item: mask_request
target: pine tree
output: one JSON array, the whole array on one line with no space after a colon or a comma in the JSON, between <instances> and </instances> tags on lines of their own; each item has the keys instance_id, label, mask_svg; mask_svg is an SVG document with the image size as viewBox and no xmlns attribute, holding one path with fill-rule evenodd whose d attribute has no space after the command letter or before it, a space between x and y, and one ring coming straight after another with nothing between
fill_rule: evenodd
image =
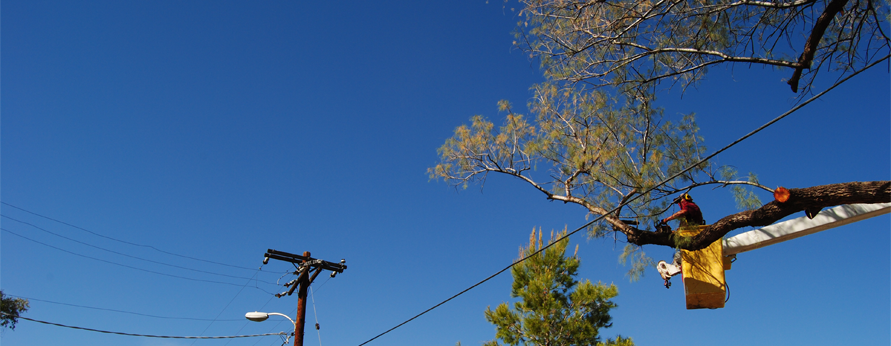
<instances>
[{"instance_id":1,"label":"pine tree","mask_svg":"<svg viewBox=\"0 0 891 346\"><path fill-rule=\"evenodd\" d=\"M615 345L628 346L633 345L632 339L619 336L614 340L601 341L599 331L612 325L609 310L618 306L610 300L618 295L617 286L600 283L593 284L588 280L576 281L580 261L575 253L571 256L566 255L568 238L555 242L553 231L547 244L554 244L539 253L531 255L544 247L540 229L536 240L536 232L533 228L529 246L520 250L520 259L533 255L512 267L513 283L511 296L519 299L510 309L507 303L502 303L493 310L486 308L485 318L497 328L496 338L506 345ZM500 345L497 339L484 344L488 346ZM557 238L567 232L563 231Z\"/></svg>"}]
</instances>

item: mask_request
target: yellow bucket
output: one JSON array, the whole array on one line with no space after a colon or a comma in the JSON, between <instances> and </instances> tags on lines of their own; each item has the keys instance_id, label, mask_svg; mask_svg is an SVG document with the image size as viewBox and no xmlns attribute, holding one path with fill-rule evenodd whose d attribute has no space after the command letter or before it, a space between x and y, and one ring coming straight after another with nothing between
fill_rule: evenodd
<instances>
[{"instance_id":1,"label":"yellow bucket","mask_svg":"<svg viewBox=\"0 0 891 346\"><path fill-rule=\"evenodd\" d=\"M725 303L726 290L725 273L724 275L725 265L723 255L723 242L719 239L707 247L697 251L681 250L682 260L682 269L687 309L714 308L723 308ZM694 236L707 226L691 226L678 229L680 236Z\"/></svg>"}]
</instances>

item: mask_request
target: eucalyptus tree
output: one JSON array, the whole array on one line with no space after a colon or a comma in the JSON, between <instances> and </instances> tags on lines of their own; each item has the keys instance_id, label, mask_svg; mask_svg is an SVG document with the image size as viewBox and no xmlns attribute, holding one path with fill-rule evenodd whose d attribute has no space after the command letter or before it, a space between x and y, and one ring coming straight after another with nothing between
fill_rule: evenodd
<instances>
[{"instance_id":1,"label":"eucalyptus tree","mask_svg":"<svg viewBox=\"0 0 891 346\"><path fill-rule=\"evenodd\" d=\"M511 297L520 299L510 306L503 302L494 309L486 308L485 318L496 327L496 339L483 344L487 346L499 346L499 340L506 345L538 345L559 346L582 345L604 345L633 346L632 339L619 336L615 339L602 340L600 330L611 326L610 310L618 306L610 300L618 295L618 289L614 284L592 283L588 280L576 281L580 261L576 255L567 256L568 238L555 242L554 232L548 242L551 246L538 253L544 246L540 230L537 237L533 228L528 247L520 249L520 258L524 259L511 268L513 279Z\"/></svg>"}]
</instances>

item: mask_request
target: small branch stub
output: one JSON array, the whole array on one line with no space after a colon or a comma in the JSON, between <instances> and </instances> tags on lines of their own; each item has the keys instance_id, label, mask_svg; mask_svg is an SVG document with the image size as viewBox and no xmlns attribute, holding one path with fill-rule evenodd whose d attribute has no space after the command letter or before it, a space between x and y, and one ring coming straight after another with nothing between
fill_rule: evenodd
<instances>
[{"instance_id":1,"label":"small branch stub","mask_svg":"<svg viewBox=\"0 0 891 346\"><path fill-rule=\"evenodd\" d=\"M774 192L774 196L775 200L781 203L784 203L788 201L790 197L790 191L787 189L783 187L778 187Z\"/></svg>"}]
</instances>

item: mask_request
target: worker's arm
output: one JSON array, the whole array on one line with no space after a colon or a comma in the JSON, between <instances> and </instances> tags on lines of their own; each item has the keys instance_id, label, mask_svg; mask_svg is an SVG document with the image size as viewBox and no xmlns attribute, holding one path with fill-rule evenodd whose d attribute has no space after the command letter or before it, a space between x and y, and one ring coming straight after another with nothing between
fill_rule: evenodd
<instances>
[{"instance_id":1,"label":"worker's arm","mask_svg":"<svg viewBox=\"0 0 891 346\"><path fill-rule=\"evenodd\" d=\"M667 222L678 218L683 216L686 212L686 210L682 209L674 214L662 220L663 222L664 223L668 223Z\"/></svg>"}]
</instances>

